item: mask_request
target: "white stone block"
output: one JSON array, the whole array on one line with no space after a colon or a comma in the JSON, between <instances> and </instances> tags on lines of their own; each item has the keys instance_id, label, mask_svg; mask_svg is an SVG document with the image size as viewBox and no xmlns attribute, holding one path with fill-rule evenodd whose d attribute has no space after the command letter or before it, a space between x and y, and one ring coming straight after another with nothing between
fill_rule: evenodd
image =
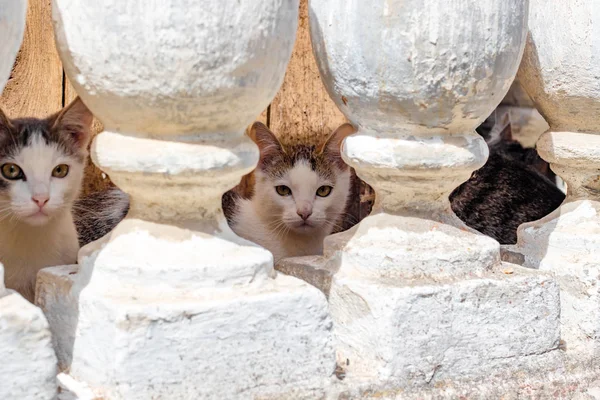
<instances>
[{"instance_id":1,"label":"white stone block","mask_svg":"<svg viewBox=\"0 0 600 400\"><path fill-rule=\"evenodd\" d=\"M150 398L181 399L212 398L221 399L258 398L318 398L322 396L335 370L335 361L327 303L322 292L297 279L281 275L269 283L234 289L207 289L199 293L182 293L177 297L147 291L113 294L89 286L79 293L73 292L68 298L80 300L77 310L58 303L67 296L53 296L50 290L42 290L37 296L51 321L76 320L76 338L70 357L68 348L57 348L57 352L72 360L70 375L96 389L101 388L107 399L145 400ZM44 269L42 287L72 287L76 275L69 275L71 266ZM66 332L61 325L51 327L61 336L71 337L72 332ZM55 313L71 313L62 316Z\"/></svg>"},{"instance_id":2,"label":"white stone block","mask_svg":"<svg viewBox=\"0 0 600 400\"><path fill-rule=\"evenodd\" d=\"M468 280L434 279L409 280L389 278L367 279L344 275L334 275L329 299L334 322L339 364L344 368L349 380L357 382L381 382L394 387L418 386L445 379L483 378L500 372L522 370L529 371L559 369L560 315L559 287L551 276L509 264L501 266L509 275L498 269L482 277Z\"/></svg>"},{"instance_id":3,"label":"white stone block","mask_svg":"<svg viewBox=\"0 0 600 400\"><path fill-rule=\"evenodd\" d=\"M600 273L600 203L586 200L567 203L558 210L541 220L522 225L519 229L519 245L525 256L525 266L536 268L553 273L561 286L561 311L562 333L564 344L569 353L589 359L600 356L600 288L598 284Z\"/></svg>"},{"instance_id":4,"label":"white stone block","mask_svg":"<svg viewBox=\"0 0 600 400\"><path fill-rule=\"evenodd\" d=\"M465 227L461 229L444 223L408 216L398 216L381 213L367 217L357 226L345 232L325 238L324 255L329 261L328 269L333 270L343 269L349 273L366 277L388 277L392 279L414 279L427 278L438 279L480 276L500 263L499 242L480 234L474 234L472 230Z\"/></svg>"},{"instance_id":5,"label":"white stone block","mask_svg":"<svg viewBox=\"0 0 600 400\"><path fill-rule=\"evenodd\" d=\"M55 398L57 393L56 374L56 357L52 348L48 324L41 310L30 303L17 293L4 288L4 274L3 267L0 263L0 399L13 400L50 400Z\"/></svg>"}]
</instances>

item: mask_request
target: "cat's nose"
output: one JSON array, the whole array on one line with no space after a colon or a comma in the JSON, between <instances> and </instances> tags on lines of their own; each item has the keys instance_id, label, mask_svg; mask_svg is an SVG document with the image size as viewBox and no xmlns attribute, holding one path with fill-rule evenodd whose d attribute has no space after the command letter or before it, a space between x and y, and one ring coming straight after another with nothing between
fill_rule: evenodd
<instances>
[{"instance_id":1,"label":"cat's nose","mask_svg":"<svg viewBox=\"0 0 600 400\"><path fill-rule=\"evenodd\" d=\"M297 214L305 221L312 215L312 210L297 210Z\"/></svg>"},{"instance_id":2,"label":"cat's nose","mask_svg":"<svg viewBox=\"0 0 600 400\"><path fill-rule=\"evenodd\" d=\"M32 196L32 200L41 208L48 202L49 198L49 196L44 194L45 195L36 195Z\"/></svg>"}]
</instances>

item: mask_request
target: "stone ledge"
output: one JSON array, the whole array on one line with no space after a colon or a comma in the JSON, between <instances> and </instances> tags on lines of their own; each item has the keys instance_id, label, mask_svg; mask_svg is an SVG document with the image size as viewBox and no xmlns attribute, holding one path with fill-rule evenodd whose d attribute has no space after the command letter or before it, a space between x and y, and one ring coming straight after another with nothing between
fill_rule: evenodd
<instances>
[{"instance_id":1,"label":"stone ledge","mask_svg":"<svg viewBox=\"0 0 600 400\"><path fill-rule=\"evenodd\" d=\"M560 304L558 283L550 275L508 264L502 264L505 273L498 271L479 278L446 282L426 283L382 278L375 280L337 275L333 277L329 299L337 346L338 362L345 363L347 376L355 381L394 382L399 386L414 385L425 385L444 379L476 378L490 375L503 370L535 370L561 367L554 356L560 344Z\"/></svg>"},{"instance_id":2,"label":"stone ledge","mask_svg":"<svg viewBox=\"0 0 600 400\"><path fill-rule=\"evenodd\" d=\"M209 397L218 392L223 399L247 398L319 398L333 378L335 360L327 302L321 292L297 279L282 275L262 286L183 292L176 298L150 291L146 294L140 286L127 297L120 291L108 294L103 287L87 286L77 294L78 284L73 285L77 275L71 275L72 266L44 269L39 288L38 301L49 315L49 320L60 324L65 320L74 321L73 330L53 325L58 346L67 345L57 349L71 377L84 382L94 391L103 387L102 394L110 399L144 400L150 398L188 399L192 393L199 398ZM55 313L70 314L60 318Z\"/></svg>"}]
</instances>

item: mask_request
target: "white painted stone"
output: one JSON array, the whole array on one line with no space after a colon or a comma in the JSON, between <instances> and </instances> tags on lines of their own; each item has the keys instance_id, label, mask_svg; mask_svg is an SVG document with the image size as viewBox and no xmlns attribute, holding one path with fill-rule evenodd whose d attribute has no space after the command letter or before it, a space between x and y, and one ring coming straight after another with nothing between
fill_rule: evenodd
<instances>
[{"instance_id":1,"label":"white painted stone","mask_svg":"<svg viewBox=\"0 0 600 400\"><path fill-rule=\"evenodd\" d=\"M22 41L24 33L27 4L27 0L0 0L0 92L1 94L10 75L11 70Z\"/></svg>"},{"instance_id":2,"label":"white painted stone","mask_svg":"<svg viewBox=\"0 0 600 400\"><path fill-rule=\"evenodd\" d=\"M329 263L335 265L332 269L338 269L353 276L360 276L366 279L382 277L403 280L411 280L424 278L435 279L450 279L478 277L500 264L499 243L487 236L473 234L470 230L457 228L447 224L415 217L391 215L380 213L364 219L362 223L348 231L326 238L324 255L329 258Z\"/></svg>"},{"instance_id":3,"label":"white painted stone","mask_svg":"<svg viewBox=\"0 0 600 400\"><path fill-rule=\"evenodd\" d=\"M423 385L447 379L462 379L494 375L504 370L525 370L530 372L560 368L559 346L560 338L560 306L558 285L550 275L541 275L511 264L504 264L503 268L511 268L513 274L507 275L498 270L486 274L480 278L462 280L446 279L401 279L388 277L367 279L340 275L334 276L329 299L333 313L337 336L344 338L338 346L338 363L343 366L349 378L357 381L394 383L398 387Z\"/></svg>"},{"instance_id":4,"label":"white painted stone","mask_svg":"<svg viewBox=\"0 0 600 400\"><path fill-rule=\"evenodd\" d=\"M562 337L569 352L585 359L596 359L600 353L600 290L597 279L600 275L600 263L598 259L598 243L600 243L600 202L581 200L567 203L558 210L541 220L523 225L519 228L519 243L520 251L525 254L525 266L536 268L554 273L561 287L561 307Z\"/></svg>"},{"instance_id":5,"label":"white painted stone","mask_svg":"<svg viewBox=\"0 0 600 400\"><path fill-rule=\"evenodd\" d=\"M0 263L0 361L0 399L39 400L51 400L55 398L57 390L56 377L56 357L52 348L50 332L47 322L41 310L30 303L17 293L4 288L4 268Z\"/></svg>"},{"instance_id":6,"label":"white painted stone","mask_svg":"<svg viewBox=\"0 0 600 400\"><path fill-rule=\"evenodd\" d=\"M519 274L503 276L502 269L514 267L501 263L498 243L467 228L450 210L448 195L486 161L488 148L474 130L502 100L513 82L525 44L529 2L521 0L497 0L481 2L400 0L349 3L343 0L310 0L311 37L323 81L332 99L347 117L358 126L358 132L345 140L342 153L345 161L377 191L374 213L348 232L332 236L325 241L326 271L334 271L329 290L330 309L334 322L338 362L346 370L349 382L368 381L404 388L444 378L481 377L512 368L532 371L548 362L549 369L558 367L559 304L557 286L551 277L518 269Z\"/></svg>"},{"instance_id":7,"label":"white painted stone","mask_svg":"<svg viewBox=\"0 0 600 400\"><path fill-rule=\"evenodd\" d=\"M600 191L600 87L598 80L600 69L598 32L600 28L600 8L595 0L568 0L557 2L531 0L528 44L519 73L519 79L551 127L538 141L537 147L541 157L550 163L553 170L566 182L567 198L560 208L541 220L521 226L518 231L520 252L524 253L526 265L555 273L561 288L561 321L565 346L572 359L592 359L598 356L600 347L600 296L596 283L600 272L600 216Z\"/></svg>"},{"instance_id":8,"label":"white painted stone","mask_svg":"<svg viewBox=\"0 0 600 400\"><path fill-rule=\"evenodd\" d=\"M281 83L291 54L297 26L298 1L170 0L149 3L145 0L114 0L106 1L52 0L58 51L77 93L106 127L93 143L92 158L117 185L131 195L131 209L127 219L106 237L81 249L76 274L71 267L50 268L40 273L37 297L51 324L61 368L68 368L69 377L109 400L220 398L319 398L330 383L335 367L331 320L325 295L301 280L274 273L272 254L234 235L227 225L221 211L221 195L240 181L240 177L254 168L259 154L255 145L243 135L246 127L270 103Z\"/></svg>"},{"instance_id":9,"label":"white painted stone","mask_svg":"<svg viewBox=\"0 0 600 400\"><path fill-rule=\"evenodd\" d=\"M327 333L331 327L327 305L321 292L294 278L282 276L265 284L259 283L244 287L203 289L194 293L181 292L176 296L147 288L135 292L117 287L93 287L77 288L77 275L69 275L69 266L44 269L45 281L68 281L72 286L72 298L79 298L79 311L70 375L96 388L105 388L103 395L110 399L147 399L152 397L174 399L205 398L235 399L240 398L319 398L335 370L331 337ZM70 313L66 306L63 313Z\"/></svg>"},{"instance_id":10,"label":"white painted stone","mask_svg":"<svg viewBox=\"0 0 600 400\"><path fill-rule=\"evenodd\" d=\"M391 1L348 5L344 0L314 0L310 5L311 36L321 74L331 97L345 115L359 126L358 132L345 140L342 156L378 193L374 210L394 214L416 215L462 227L450 210L447 195L485 163L489 151L482 138L473 131L494 109L508 91L516 73L525 43L528 2L520 0L479 2L475 4L462 2L435 0Z\"/></svg>"}]
</instances>

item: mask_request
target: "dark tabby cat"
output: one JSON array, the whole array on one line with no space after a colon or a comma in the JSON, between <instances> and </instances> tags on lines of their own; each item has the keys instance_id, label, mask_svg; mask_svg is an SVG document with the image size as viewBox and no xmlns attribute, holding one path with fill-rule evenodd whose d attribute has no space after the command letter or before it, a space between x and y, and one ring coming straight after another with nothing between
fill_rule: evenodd
<instances>
[{"instance_id":1,"label":"dark tabby cat","mask_svg":"<svg viewBox=\"0 0 600 400\"><path fill-rule=\"evenodd\" d=\"M479 130L490 146L490 155L488 161L482 168L474 172L469 180L457 188L450 196L451 206L456 215L469 226L497 240L502 244L514 244L517 240L517 229L520 224L540 219L559 207L566 195L555 185L553 173L546 162L540 158L535 149L526 149L512 139L510 124L495 124L489 135L484 124Z\"/></svg>"}]
</instances>

